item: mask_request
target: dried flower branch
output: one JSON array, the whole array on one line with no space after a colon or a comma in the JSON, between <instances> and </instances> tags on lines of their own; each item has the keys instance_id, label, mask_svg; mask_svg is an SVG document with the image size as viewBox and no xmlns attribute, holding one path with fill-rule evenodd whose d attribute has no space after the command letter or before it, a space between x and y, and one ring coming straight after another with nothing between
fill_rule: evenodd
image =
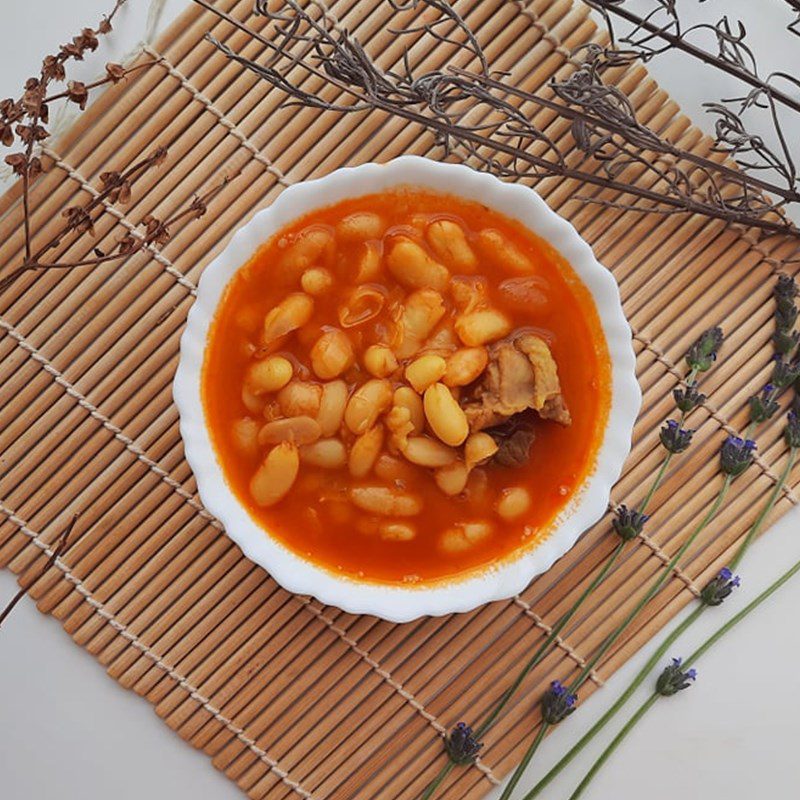
<instances>
[{"instance_id":1,"label":"dried flower branch","mask_svg":"<svg viewBox=\"0 0 800 800\"><path fill-rule=\"evenodd\" d=\"M418 0L396 8L415 8L422 4L439 13L444 5L450 10L439 21L398 29L398 35L434 31L438 41L459 42L481 65L476 73L450 67L415 75L406 54L401 72L380 69L356 38L324 16L317 21L294 0L287 0L281 13L267 11L265 3L258 2L257 9L278 24L279 36L265 36L204 0L194 1L259 41L271 55L258 61L244 57L213 37L206 37L223 53L286 93L291 102L344 114L374 109L417 123L432 131L446 156L454 152L481 168L510 179L534 179L553 174L617 192L621 199L611 202L627 209L668 213L692 212L773 232L799 233L781 212L786 203L800 201L797 187L778 184L686 152L664 140L636 120L630 101L616 88L604 85L601 73L611 64L601 48L584 48L585 65L566 80L553 84L556 99L519 91L506 80L488 73L485 56L463 20L442 0ZM571 120L574 137L585 158L578 167L568 163L562 150L520 107L525 103L553 110ZM301 88L304 77L310 73L340 90L342 98L330 102ZM625 180L629 166L654 177L648 183Z\"/></svg>"},{"instance_id":2,"label":"dried flower branch","mask_svg":"<svg viewBox=\"0 0 800 800\"><path fill-rule=\"evenodd\" d=\"M57 52L44 58L39 76L26 80L24 92L16 101L10 98L0 101L0 141L8 147L18 140L23 146L21 150L6 156L5 161L22 180L23 225L25 238L23 263L0 280L0 291L5 290L26 272L50 269L66 269L84 266L94 266L130 255L144 247L163 244L167 240L170 225L186 215L200 216L205 210L205 204L219 189L213 190L195 201L185 210L164 221L147 218L142 222L144 230L140 237L129 234L108 254L95 248L93 256L75 261L52 260L49 254L68 240L72 243L87 232L93 236L95 225L105 211L104 203L126 203L130 201L132 187L148 170L161 164L166 157L166 149L158 148L149 156L129 167L124 172L108 171L100 175L100 185L97 195L83 204L69 207L62 212L64 224L46 244L34 250L29 199L31 184L43 170L38 148L50 135L46 127L50 115L49 108L53 102L64 99L83 110L87 104L91 91L107 84L117 84L132 72L149 67L155 61L147 61L127 68L115 63L106 64L104 76L90 83L68 80L65 90L53 93L49 91L53 84L67 82L66 65L71 61L82 60L87 53L95 51L100 43L98 37L111 32L113 19L126 0L117 0L112 11L99 22L97 29L85 28Z\"/></svg>"},{"instance_id":3,"label":"dried flower branch","mask_svg":"<svg viewBox=\"0 0 800 800\"><path fill-rule=\"evenodd\" d=\"M79 515L75 514L54 544L51 555L43 566L17 593L0 613L0 628L5 621L30 588L42 577L43 577L56 562L66 551L70 545L69 539Z\"/></svg>"},{"instance_id":4,"label":"dried flower branch","mask_svg":"<svg viewBox=\"0 0 800 800\"><path fill-rule=\"evenodd\" d=\"M792 154L781 121L781 109L794 113L800 112L800 102L797 98L800 79L784 71L775 71L762 77L755 54L748 44L746 28L741 21L724 16L715 22L683 27L678 6L673 0L649 0L646 13L633 11L628 0L587 0L588 4L600 12L605 19L613 45L605 50L605 58L611 63L638 58L646 62L666 51L675 50L738 79L750 88L742 95L703 104L707 111L716 117L715 128L717 149L731 156L743 171L751 173L769 171L776 173L793 192L797 187L798 177ZM769 148L763 137L748 131L746 120L754 111L767 118L763 121L773 130L778 149ZM693 40L698 32L705 34L711 33L716 44L716 52L699 47ZM629 27L622 36L615 30L614 19L623 20ZM800 9L798 0L786 0L795 10ZM796 21L787 27L795 33Z\"/></svg>"}]
</instances>

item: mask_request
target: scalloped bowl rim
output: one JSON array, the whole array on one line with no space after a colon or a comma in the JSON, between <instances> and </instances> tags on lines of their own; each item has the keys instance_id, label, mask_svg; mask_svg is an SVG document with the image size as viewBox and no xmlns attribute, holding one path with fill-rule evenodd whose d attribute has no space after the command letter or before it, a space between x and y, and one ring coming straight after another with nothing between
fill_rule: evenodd
<instances>
[{"instance_id":1,"label":"scalloped bowl rim","mask_svg":"<svg viewBox=\"0 0 800 800\"><path fill-rule=\"evenodd\" d=\"M350 612L372 614L398 623L424 616L468 611L485 603L514 596L570 549L581 534L605 513L611 489L629 452L633 427L641 404L641 393L636 378L630 327L624 315L615 278L595 258L593 252L571 224L553 212L532 188L506 182L463 165L439 162L416 156L403 156L386 163L341 168L321 178L292 185L236 232L226 247L203 272L180 344L180 357L173 388L187 460L194 473L201 501L223 524L226 532L249 558L266 569L282 587ZM534 546L520 549L496 564L442 581L410 585L372 583L334 574L294 553L260 526L238 500L223 475L206 423L201 394L201 375L209 327L228 282L266 240L283 227L311 211L341 201L402 185L421 187L477 201L521 222L560 252L590 292L594 300L610 356L612 385L609 416L593 470L552 524L547 536Z\"/></svg>"}]
</instances>

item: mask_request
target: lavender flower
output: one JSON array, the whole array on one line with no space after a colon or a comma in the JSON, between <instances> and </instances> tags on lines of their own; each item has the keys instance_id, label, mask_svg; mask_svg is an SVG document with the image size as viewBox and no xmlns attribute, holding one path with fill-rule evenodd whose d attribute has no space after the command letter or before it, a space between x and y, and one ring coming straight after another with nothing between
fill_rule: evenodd
<instances>
[{"instance_id":1,"label":"lavender flower","mask_svg":"<svg viewBox=\"0 0 800 800\"><path fill-rule=\"evenodd\" d=\"M708 370L716 359L718 351L722 344L724 336L721 328L716 327L704 331L688 350L686 356L686 361L690 369L700 372L704 372Z\"/></svg>"},{"instance_id":2,"label":"lavender flower","mask_svg":"<svg viewBox=\"0 0 800 800\"><path fill-rule=\"evenodd\" d=\"M677 454L685 451L690 446L694 431L692 430L683 428L679 423L673 420L668 420L660 431L660 439L662 444L670 453Z\"/></svg>"},{"instance_id":3,"label":"lavender flower","mask_svg":"<svg viewBox=\"0 0 800 800\"><path fill-rule=\"evenodd\" d=\"M789 447L794 449L800 447L800 415L794 410L790 410L787 416L787 422L784 434L785 439Z\"/></svg>"},{"instance_id":4,"label":"lavender flower","mask_svg":"<svg viewBox=\"0 0 800 800\"><path fill-rule=\"evenodd\" d=\"M684 671L682 668L682 658L673 658L672 663L665 668L657 680L656 687L656 691L663 696L670 696L690 686L691 682L696 680L697 673L695 669L691 669Z\"/></svg>"},{"instance_id":5,"label":"lavender flower","mask_svg":"<svg viewBox=\"0 0 800 800\"><path fill-rule=\"evenodd\" d=\"M738 575L734 576L732 572L728 567L724 567L720 571L703 589L700 596L701 602L708 606L718 606L732 593L734 589L740 587L741 581Z\"/></svg>"},{"instance_id":6,"label":"lavender flower","mask_svg":"<svg viewBox=\"0 0 800 800\"><path fill-rule=\"evenodd\" d=\"M757 446L753 440L746 440L733 436L729 436L722 445L720 452L721 467L723 472L734 477L741 475L752 463Z\"/></svg>"},{"instance_id":7,"label":"lavender flower","mask_svg":"<svg viewBox=\"0 0 800 800\"><path fill-rule=\"evenodd\" d=\"M692 382L687 385L686 390L677 388L673 391L673 395L677 408L685 414L687 414L703 403L706 399L706 396L698 391L696 382Z\"/></svg>"},{"instance_id":8,"label":"lavender flower","mask_svg":"<svg viewBox=\"0 0 800 800\"><path fill-rule=\"evenodd\" d=\"M575 711L575 705L578 699L576 694L570 693L568 689L562 685L560 681L554 680L543 696L541 704L543 720L549 724L554 725L559 723L564 719Z\"/></svg>"},{"instance_id":9,"label":"lavender flower","mask_svg":"<svg viewBox=\"0 0 800 800\"><path fill-rule=\"evenodd\" d=\"M615 531L623 540L628 541L634 538L642 532L644 525L650 517L634 509L630 509L622 503L615 512L615 517L612 522L612 526Z\"/></svg>"},{"instance_id":10,"label":"lavender flower","mask_svg":"<svg viewBox=\"0 0 800 800\"><path fill-rule=\"evenodd\" d=\"M459 722L452 730L446 740L446 750L452 762L461 765L468 765L474 763L477 756L483 745L474 739L472 728L464 722Z\"/></svg>"},{"instance_id":11,"label":"lavender flower","mask_svg":"<svg viewBox=\"0 0 800 800\"><path fill-rule=\"evenodd\" d=\"M800 362L788 360L780 353L775 356L772 378L772 383L779 389L785 389L800 378Z\"/></svg>"},{"instance_id":12,"label":"lavender flower","mask_svg":"<svg viewBox=\"0 0 800 800\"><path fill-rule=\"evenodd\" d=\"M764 387L760 395L755 395L749 400L751 422L758 424L768 420L779 410L779 405L774 398L775 392L775 388L772 383L767 383Z\"/></svg>"}]
</instances>

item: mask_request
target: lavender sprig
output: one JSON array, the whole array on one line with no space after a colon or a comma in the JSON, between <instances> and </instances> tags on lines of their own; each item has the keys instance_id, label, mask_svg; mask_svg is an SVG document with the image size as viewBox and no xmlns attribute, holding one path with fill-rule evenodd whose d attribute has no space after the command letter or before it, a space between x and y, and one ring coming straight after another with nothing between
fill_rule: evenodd
<instances>
[{"instance_id":1,"label":"lavender sprig","mask_svg":"<svg viewBox=\"0 0 800 800\"><path fill-rule=\"evenodd\" d=\"M732 573L741 562L754 538L758 533L775 502L790 472L800 448L800 398L796 395L793 400L793 407L787 416L784 438L791 451L786 468L767 504L741 543L732 562L710 581L701 593L700 603L690 615L670 633L620 696L600 718L534 787L523 800L533 800L613 718L629 700L664 655L683 634L708 608L720 605L740 583L740 579ZM777 401L779 392L775 385L767 384L761 393L750 399L750 422L745 439L726 440L720 454L722 471L728 470L728 481L733 479L742 461L751 461L756 448L746 444L757 424L772 418L779 408ZM778 306L789 302L794 304L799 293L793 278L781 274L773 293L776 303L775 323L777 330L788 316L778 314ZM645 713L641 708L637 714Z\"/></svg>"},{"instance_id":2,"label":"lavender sprig","mask_svg":"<svg viewBox=\"0 0 800 800\"><path fill-rule=\"evenodd\" d=\"M744 608L722 625L695 650L679 667L688 676L692 665L727 633L757 608L789 580L800 571L800 561L798 561ZM796 419L787 422L785 437L790 446L789 456L783 471L737 554L736 563L744 554L747 544L759 531L774 507L795 464L800 447L800 420ZM655 690L640 706L591 767L569 799L576 800L581 796L590 782L639 721L659 699L664 696L657 683ZM700 615L708 605L718 605L718 603L700 605L666 640L650 660L648 666L656 659L660 659L664 653L674 642ZM722 570L715 580L735 588L739 583L730 569ZM522 800L530 800L538 794L543 785L542 781ZM604 722L611 718L607 711L599 721ZM622 704L618 701L609 711L620 708ZM627 699L633 690L626 692L623 697ZM583 738L581 744L586 744Z\"/></svg>"},{"instance_id":3,"label":"lavender sprig","mask_svg":"<svg viewBox=\"0 0 800 800\"><path fill-rule=\"evenodd\" d=\"M605 580L621 555L627 542L641 534L649 517L645 512L655 492L661 483L671 460L678 450L665 444L661 439L667 452L646 496L636 510L621 504L615 511L612 528L619 538L617 545L608 557L599 572L569 609L555 624L547 637L518 674L514 682L504 693L474 732L469 731L477 743L492 726L505 706L515 694L528 674L547 654L561 632L586 601ZM686 381L688 387L695 386L697 374L711 367L724 340L720 329L714 328L703 332L687 351L686 359L689 370ZM576 692L572 689L560 692L561 683L554 682L543 699L543 719L555 718L557 701L563 704L565 709L562 719L574 710ZM428 800L458 763L448 747L448 760L423 793L420 800ZM673 424L681 429L688 411L682 410L678 421ZM687 439L685 450L691 440L691 431ZM686 432L681 437L686 439Z\"/></svg>"}]
</instances>

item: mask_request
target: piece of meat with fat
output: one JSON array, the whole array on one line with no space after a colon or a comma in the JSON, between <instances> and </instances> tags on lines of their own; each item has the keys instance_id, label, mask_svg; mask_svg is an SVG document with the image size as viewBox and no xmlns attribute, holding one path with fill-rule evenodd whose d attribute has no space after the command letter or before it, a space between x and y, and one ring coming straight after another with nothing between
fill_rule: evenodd
<instances>
[{"instance_id":1,"label":"piece of meat with fat","mask_svg":"<svg viewBox=\"0 0 800 800\"><path fill-rule=\"evenodd\" d=\"M474 386L462 405L472 432L501 424L512 416L528 409L534 409L542 418L553 420L563 425L571 425L571 418L563 398L558 377L557 367L546 341L534 334L522 334L512 341L501 342L490 348L488 365L482 377Z\"/></svg>"}]
</instances>

